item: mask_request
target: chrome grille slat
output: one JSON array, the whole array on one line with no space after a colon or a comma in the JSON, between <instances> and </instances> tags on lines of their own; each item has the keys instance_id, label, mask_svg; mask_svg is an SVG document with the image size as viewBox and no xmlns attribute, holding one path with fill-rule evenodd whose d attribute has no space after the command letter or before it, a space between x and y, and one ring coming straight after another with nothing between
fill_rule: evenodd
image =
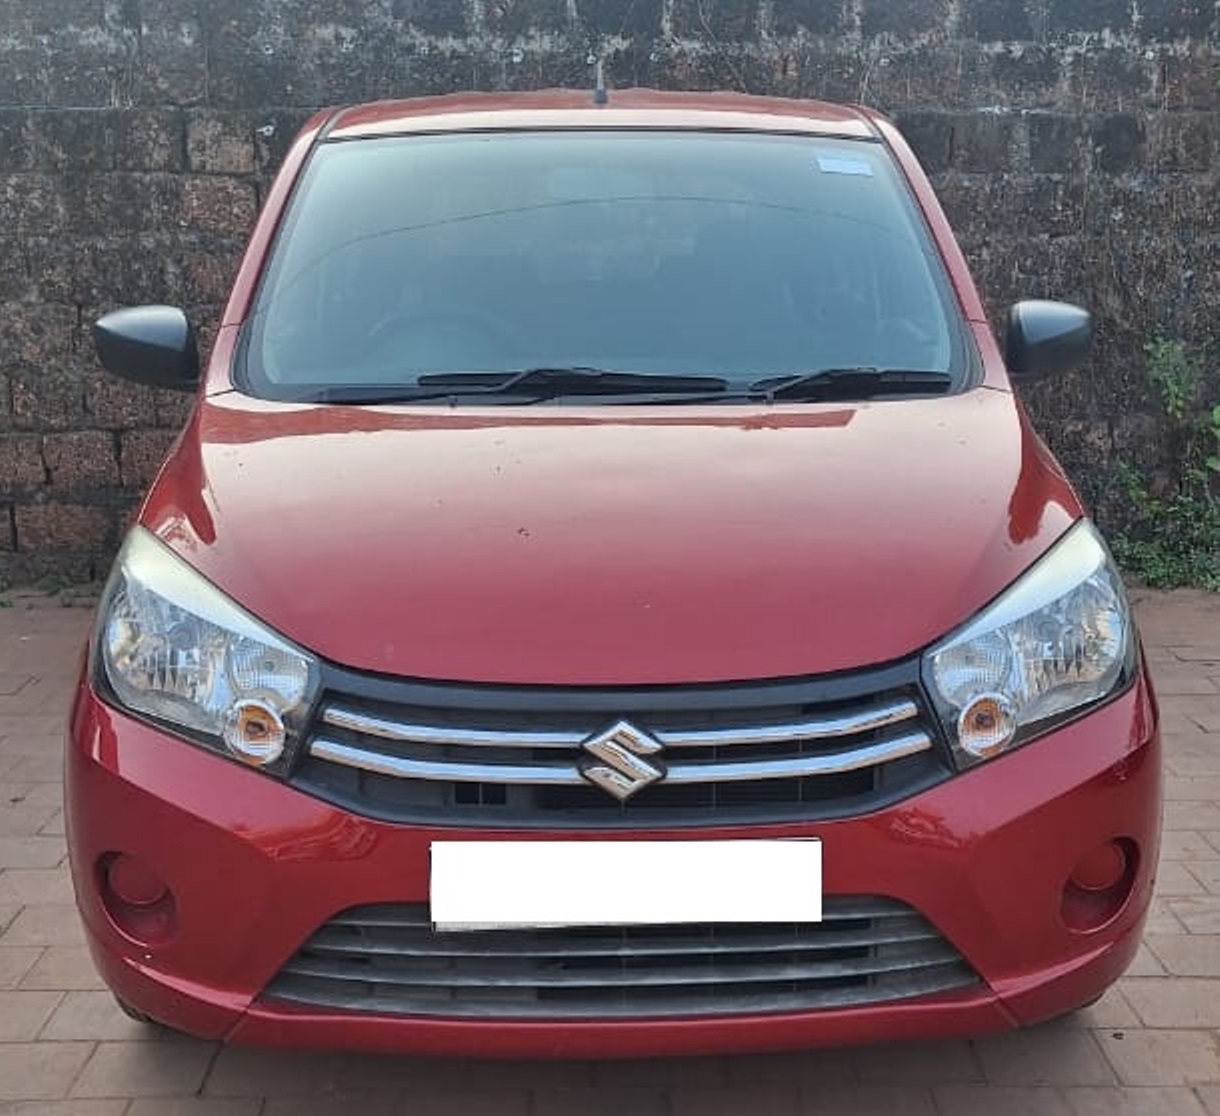
<instances>
[{"instance_id":1,"label":"chrome grille slat","mask_svg":"<svg viewBox=\"0 0 1220 1116\"><path fill-rule=\"evenodd\" d=\"M569 748L578 747L588 734L577 732L536 731L474 730L451 726L401 722L361 712L336 702L331 702L323 707L320 720L329 726L397 742L480 748Z\"/></svg>"},{"instance_id":2,"label":"chrome grille slat","mask_svg":"<svg viewBox=\"0 0 1220 1116\"><path fill-rule=\"evenodd\" d=\"M310 754L316 758L380 774L404 778L488 784L585 786L585 781L577 766L538 762L532 765L500 763L470 763L416 759L350 746L323 736L315 736L310 745ZM917 731L892 740L844 752L768 760L744 760L728 763L671 763L666 766L666 781L671 784L689 784L797 778L840 774L893 761L928 750L933 746L928 734Z\"/></svg>"},{"instance_id":3,"label":"chrome grille slat","mask_svg":"<svg viewBox=\"0 0 1220 1116\"><path fill-rule=\"evenodd\" d=\"M855 748L851 751L773 760L744 760L728 763L675 763L667 766L666 780L672 784L723 782L797 778L840 774L891 762L932 748L932 741L926 733L916 732L879 744Z\"/></svg>"},{"instance_id":4,"label":"chrome grille slat","mask_svg":"<svg viewBox=\"0 0 1220 1116\"><path fill-rule=\"evenodd\" d=\"M293 787L354 813L395 823L554 829L702 826L715 823L752 825L842 817L879 810L950 777L954 768L922 691L919 659L817 678L642 688L481 685L390 679L327 666L324 693L288 775Z\"/></svg>"},{"instance_id":5,"label":"chrome grille slat","mask_svg":"<svg viewBox=\"0 0 1220 1116\"><path fill-rule=\"evenodd\" d=\"M545 963L556 971L546 971L542 965L522 965L519 972L501 962L529 960L515 957L464 956L460 966L441 961L430 968L417 963L394 970L384 965L378 973L379 982L386 984L457 989L462 988L620 988L625 982L635 987L743 984L825 980L899 972L957 962L956 952L939 942L916 957L884 956L790 964L716 966L700 957L701 964L677 964L667 968L653 964L637 970L610 965L600 972L590 969L568 973L553 961ZM345 975L343 960L313 957L296 961L292 971L299 976L331 978Z\"/></svg>"},{"instance_id":6,"label":"chrome grille slat","mask_svg":"<svg viewBox=\"0 0 1220 1116\"><path fill-rule=\"evenodd\" d=\"M264 996L331 1010L457 1018L638 1018L819 1010L886 1002L976 986L978 977L948 942L913 910L893 900L827 896L824 923L799 925L640 926L434 934L426 905L384 905L347 911L319 929L268 986Z\"/></svg>"},{"instance_id":7,"label":"chrome grille slat","mask_svg":"<svg viewBox=\"0 0 1220 1116\"><path fill-rule=\"evenodd\" d=\"M539 786L549 785L582 786L586 783L575 766L538 763L530 766L502 763L464 763L413 759L407 756L393 755L351 746L318 735L310 744L310 754L316 758L366 771L407 779L475 783Z\"/></svg>"},{"instance_id":8,"label":"chrome grille slat","mask_svg":"<svg viewBox=\"0 0 1220 1116\"><path fill-rule=\"evenodd\" d=\"M446 997L426 998L418 989L390 988L371 996L345 982L286 977L268 989L268 997L323 1009L410 1017L519 1020L554 1020L668 1018L703 1018L724 1015L766 1015L820 1011L863 1006L952 992L972 986L977 981L963 965L897 975L866 997L853 988L753 991L738 989L730 999L717 995L718 989L709 986L703 999L676 992L670 996L651 996L646 1006L607 995L595 1004L583 1003L542 1002L526 997L511 999L489 994L481 998L474 994L459 1003Z\"/></svg>"},{"instance_id":9,"label":"chrome grille slat","mask_svg":"<svg viewBox=\"0 0 1220 1116\"><path fill-rule=\"evenodd\" d=\"M626 946L618 940L581 937L576 943L518 944L496 946L501 956L556 958L572 953L588 957L624 957L661 956L678 953L686 955L747 953L808 953L869 945L894 945L933 940L936 934L924 924L918 924L885 926L865 931L826 932L815 941L798 944L791 935L757 936L745 941L723 942L697 938L675 938L662 944ZM368 929L359 937L336 931L333 925L319 931L311 941L311 950L317 954L344 956L420 956L454 958L470 956L477 942L466 946L440 944L421 949L402 936ZM462 938L478 936L481 943L489 943L495 939L464 932Z\"/></svg>"},{"instance_id":10,"label":"chrome grille slat","mask_svg":"<svg viewBox=\"0 0 1220 1116\"><path fill-rule=\"evenodd\" d=\"M336 915L326 924L331 927L349 927L357 929L390 927L394 928L431 930L432 924L426 907L418 904L373 904ZM877 920L918 920L921 924L926 925L909 907L895 900L869 896L835 896L824 904L821 927L844 921ZM481 932L462 932L462 940L474 941Z\"/></svg>"},{"instance_id":11,"label":"chrome grille slat","mask_svg":"<svg viewBox=\"0 0 1220 1116\"><path fill-rule=\"evenodd\" d=\"M474 748L572 749L578 747L597 728L596 724L587 732L576 731L475 729L395 720L363 712L332 700L323 707L319 720L333 727L396 742ZM793 723L744 728L695 730L658 730L652 735L667 748L751 746L831 739L885 728L916 718L919 710L913 701L904 700L883 704L851 714L807 719Z\"/></svg>"}]
</instances>

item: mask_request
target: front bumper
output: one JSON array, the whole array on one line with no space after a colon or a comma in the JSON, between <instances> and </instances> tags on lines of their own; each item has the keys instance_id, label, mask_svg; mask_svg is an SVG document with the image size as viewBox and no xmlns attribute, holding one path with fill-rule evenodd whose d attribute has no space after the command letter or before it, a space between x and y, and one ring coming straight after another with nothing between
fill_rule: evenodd
<instances>
[{"instance_id":1,"label":"front bumper","mask_svg":"<svg viewBox=\"0 0 1220 1116\"><path fill-rule=\"evenodd\" d=\"M628 1056L782 1048L980 1033L1037 1022L1091 1001L1122 973L1137 949L1157 863L1160 816L1160 748L1152 693L1142 673L1132 688L1105 706L1012 754L868 816L798 825L649 832L486 832L388 824L357 817L130 719L102 703L82 679L69 731L65 782L70 850L78 902L95 962L107 983L123 1000L173 1027L202 1036L263 1044L504 1056ZM973 988L879 1005L799 1013L652 1019L519 1021L400 1017L314 1009L267 999L262 992L303 942L335 913L360 905L427 901L429 842L457 838L544 840L549 836L570 839L819 837L823 843L825 894L889 896L914 908L957 948L983 979ZM115 852L135 856L169 884L175 897L171 930L154 941L135 941L116 926L101 900L101 862ZM1122 838L1136 852L1128 899L1101 925L1086 931L1069 929L1062 916L1064 886L1078 862L1100 844Z\"/></svg>"}]
</instances>

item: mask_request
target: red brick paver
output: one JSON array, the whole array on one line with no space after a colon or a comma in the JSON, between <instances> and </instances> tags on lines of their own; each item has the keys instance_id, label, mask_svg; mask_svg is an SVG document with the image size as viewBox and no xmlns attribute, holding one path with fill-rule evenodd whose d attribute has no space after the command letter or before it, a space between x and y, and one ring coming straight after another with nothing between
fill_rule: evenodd
<instances>
[{"instance_id":1,"label":"red brick paver","mask_svg":"<svg viewBox=\"0 0 1220 1116\"><path fill-rule=\"evenodd\" d=\"M547 1116L631 1113L635 1116L803 1116L1019 1116L1220 1116L1220 596L1138 592L1135 601L1163 704L1166 752L1166 830L1155 903L1143 947L1129 974L1096 1005L1066 1020L1034 1030L977 1040L791 1054L607 1063L505 1063L264 1052L167 1037L132 1023L114 1007L88 962L71 902L59 798L62 721L89 612L35 596L19 596L0 615L0 1116L302 1116L348 1112L421 1116Z\"/></svg>"}]
</instances>

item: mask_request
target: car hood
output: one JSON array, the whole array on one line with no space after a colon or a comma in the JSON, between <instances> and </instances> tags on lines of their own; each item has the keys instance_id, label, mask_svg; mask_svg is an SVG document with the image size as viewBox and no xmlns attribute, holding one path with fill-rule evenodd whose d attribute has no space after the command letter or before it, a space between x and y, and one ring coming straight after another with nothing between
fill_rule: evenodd
<instances>
[{"instance_id":1,"label":"car hood","mask_svg":"<svg viewBox=\"0 0 1220 1116\"><path fill-rule=\"evenodd\" d=\"M702 682L800 676L895 660L923 648L968 618L1029 566L1081 514L1073 493L1008 392L981 389L951 397L845 406L409 409L276 404L229 393L201 401L144 506L141 521L228 595L289 638L335 663L390 675L493 683L597 685Z\"/></svg>"}]
</instances>

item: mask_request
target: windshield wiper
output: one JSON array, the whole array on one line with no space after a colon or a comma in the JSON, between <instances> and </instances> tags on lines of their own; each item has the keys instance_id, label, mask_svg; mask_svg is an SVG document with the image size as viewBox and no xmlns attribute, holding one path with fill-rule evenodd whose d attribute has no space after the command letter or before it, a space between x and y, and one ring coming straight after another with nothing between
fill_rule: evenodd
<instances>
[{"instance_id":1,"label":"windshield wiper","mask_svg":"<svg viewBox=\"0 0 1220 1116\"><path fill-rule=\"evenodd\" d=\"M616 371L583 366L539 367L507 372L456 372L424 373L414 383L392 384L337 385L312 388L293 401L323 403L386 404L444 400L457 401L485 398L496 402L537 402L563 397L615 397L615 403L686 403L754 401L777 402L864 399L885 395L946 393L952 385L953 376L941 371L886 369L867 366L828 368L761 378L744 387L732 387L727 379L712 376Z\"/></svg>"},{"instance_id":2,"label":"windshield wiper","mask_svg":"<svg viewBox=\"0 0 1220 1116\"><path fill-rule=\"evenodd\" d=\"M464 396L477 394L498 395L518 394L538 398L551 398L562 395L607 395L644 393L693 392L717 393L728 389L728 380L714 376L682 375L607 370L588 366L557 366L553 367L534 367L512 372L464 372L427 374L419 376L417 383L423 389L449 389L447 393Z\"/></svg>"},{"instance_id":3,"label":"windshield wiper","mask_svg":"<svg viewBox=\"0 0 1220 1116\"><path fill-rule=\"evenodd\" d=\"M757 380L749 385L749 392L768 401L802 401L826 399L865 399L888 394L940 394L948 391L954 381L952 375L941 371L881 368L869 366L830 367L793 374L769 377Z\"/></svg>"},{"instance_id":4,"label":"windshield wiper","mask_svg":"<svg viewBox=\"0 0 1220 1116\"><path fill-rule=\"evenodd\" d=\"M311 389L294 401L324 403L385 404L443 400L467 400L486 397L499 401L520 401L537 402L562 396L614 396L689 393L716 397L727 390L728 382L722 378L707 376L658 374L606 370L584 366L538 367L505 372L488 371L424 373L413 382L394 384L353 384L322 386Z\"/></svg>"}]
</instances>

